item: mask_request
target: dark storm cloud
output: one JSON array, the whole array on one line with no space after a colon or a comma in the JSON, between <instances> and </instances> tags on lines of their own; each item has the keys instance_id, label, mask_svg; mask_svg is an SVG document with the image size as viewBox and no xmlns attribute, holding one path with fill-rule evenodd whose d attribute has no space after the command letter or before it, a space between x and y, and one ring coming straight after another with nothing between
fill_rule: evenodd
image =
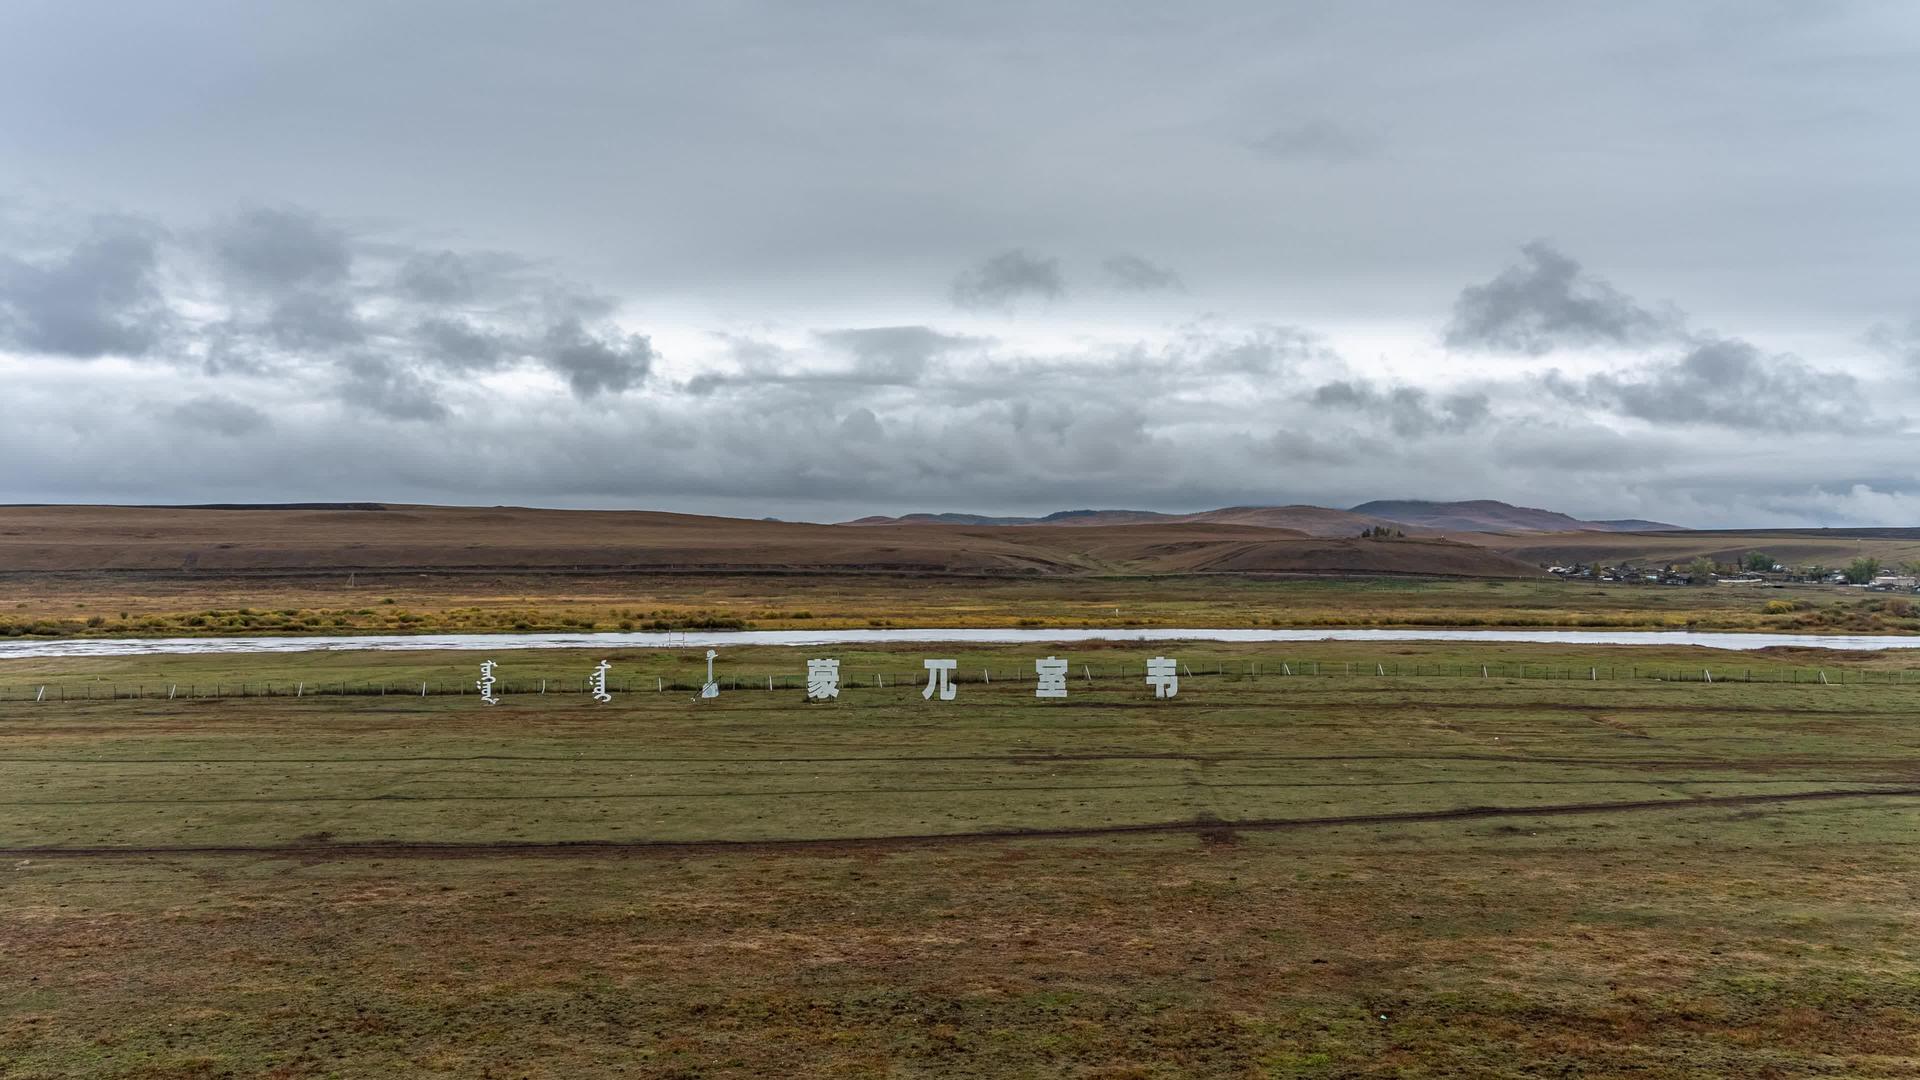
<instances>
[{"instance_id":1,"label":"dark storm cloud","mask_svg":"<svg viewBox=\"0 0 1920 1080\"><path fill-rule=\"evenodd\" d=\"M1607 283L1586 273L1578 262L1538 239L1521 247L1522 260L1485 284L1469 286L1459 294L1445 337L1447 346L1541 355L1563 346L1637 346L1671 338L1679 332L1681 320L1676 313L1650 311Z\"/></svg>"},{"instance_id":2,"label":"dark storm cloud","mask_svg":"<svg viewBox=\"0 0 1920 1080\"><path fill-rule=\"evenodd\" d=\"M1118 288L1137 292L1170 291L1180 292L1185 291L1184 281L1178 273L1140 256L1129 254L1117 254L1103 260L1102 267L1108 280Z\"/></svg>"},{"instance_id":3,"label":"dark storm cloud","mask_svg":"<svg viewBox=\"0 0 1920 1080\"><path fill-rule=\"evenodd\" d=\"M1322 408L1356 413L1385 425L1400 437L1417 438L1439 433L1456 433L1476 427L1486 420L1490 411L1489 398L1483 393L1454 393L1436 396L1416 387L1396 386L1381 389L1366 380L1341 380L1318 386L1310 397L1312 404Z\"/></svg>"},{"instance_id":4,"label":"dark storm cloud","mask_svg":"<svg viewBox=\"0 0 1920 1080\"><path fill-rule=\"evenodd\" d=\"M0 252L0 349L67 357L92 358L110 354L139 357L154 348L171 324L171 312L159 290L156 246L162 231L152 224L128 218L104 217L93 220L78 238L53 251L21 256Z\"/></svg>"},{"instance_id":5,"label":"dark storm cloud","mask_svg":"<svg viewBox=\"0 0 1920 1080\"><path fill-rule=\"evenodd\" d=\"M1325 120L1312 120L1276 128L1252 144L1254 149L1264 155L1281 160L1308 160L1324 162L1349 162L1370 156L1376 151L1373 141L1348 128Z\"/></svg>"},{"instance_id":6,"label":"dark storm cloud","mask_svg":"<svg viewBox=\"0 0 1920 1080\"><path fill-rule=\"evenodd\" d=\"M569 319L549 327L540 345L538 356L551 369L565 378L576 397L583 399L631 389L645 380L657 355L646 335L592 330L576 319Z\"/></svg>"},{"instance_id":7,"label":"dark storm cloud","mask_svg":"<svg viewBox=\"0 0 1920 1080\"><path fill-rule=\"evenodd\" d=\"M993 256L956 277L950 289L951 298L956 305L970 309L1004 308L1024 298L1056 300L1065 295L1066 285L1057 259L1033 255L1015 248Z\"/></svg>"},{"instance_id":8,"label":"dark storm cloud","mask_svg":"<svg viewBox=\"0 0 1920 1080\"><path fill-rule=\"evenodd\" d=\"M257 434L269 427L269 420L265 413L247 404L225 396L208 394L194 397L171 409L171 417L187 430L207 432L227 437L237 437Z\"/></svg>"},{"instance_id":9,"label":"dark storm cloud","mask_svg":"<svg viewBox=\"0 0 1920 1080\"><path fill-rule=\"evenodd\" d=\"M1651 364L1623 374L1598 373L1578 382L1550 376L1545 385L1568 400L1602 407L1624 416L1664 425L1714 425L1734 429L1786 433L1823 430L1843 431L1872 428L1879 425L1856 377L1845 373L1818 371L1793 355L1768 355L1738 338L1703 341L1677 359Z\"/></svg>"}]
</instances>

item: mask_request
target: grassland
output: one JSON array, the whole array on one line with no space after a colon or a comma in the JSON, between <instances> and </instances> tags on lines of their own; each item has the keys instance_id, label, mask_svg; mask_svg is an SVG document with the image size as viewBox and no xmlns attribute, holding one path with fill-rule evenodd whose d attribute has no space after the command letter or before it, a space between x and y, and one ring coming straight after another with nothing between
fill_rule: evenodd
<instances>
[{"instance_id":1,"label":"grassland","mask_svg":"<svg viewBox=\"0 0 1920 1080\"><path fill-rule=\"evenodd\" d=\"M1197 670L1175 701L1154 702L1134 679L1077 680L1067 702L1035 701L1029 684L967 683L954 703L923 702L915 685L851 685L837 704L805 705L796 691L625 694L603 707L580 695L517 695L491 710L463 697L0 702L0 1075L10 1077L633 1076L1461 1077L1910 1076L1920 1070L1920 728L1920 685L1247 675L1248 649L1172 648ZM319 676L344 680L466 677L473 654L334 655L7 661L0 681ZM1374 646L1310 649L1323 664L1789 667L1808 658L1679 650ZM599 654L499 653L510 671L574 678ZM618 672L666 679L692 671L691 653L620 654ZM797 671L801 653L729 649L726 668ZM848 671L913 669L923 651L847 651ZM962 666L1014 669L1033 649L964 651ZM1145 656L1132 646L1070 653L1095 670ZM1893 671L1902 657L1823 656L1836 669Z\"/></svg>"},{"instance_id":2,"label":"grassland","mask_svg":"<svg viewBox=\"0 0 1920 1080\"><path fill-rule=\"evenodd\" d=\"M330 573L258 576L0 575L0 637L158 636L694 629L804 629L892 627L1536 627L1876 633L1920 633L1920 611L1907 598L1812 586L1778 589L1612 585L1563 581L1201 575L1017 579L939 575L782 574L778 575Z\"/></svg>"}]
</instances>

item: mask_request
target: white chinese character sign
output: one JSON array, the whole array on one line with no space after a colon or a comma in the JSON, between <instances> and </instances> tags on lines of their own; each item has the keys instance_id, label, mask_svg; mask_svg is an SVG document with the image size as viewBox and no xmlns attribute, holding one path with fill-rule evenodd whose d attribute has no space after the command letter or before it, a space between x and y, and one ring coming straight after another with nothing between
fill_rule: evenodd
<instances>
[{"instance_id":1,"label":"white chinese character sign","mask_svg":"<svg viewBox=\"0 0 1920 1080\"><path fill-rule=\"evenodd\" d=\"M1052 655L1034 660L1035 684L1034 696L1039 699L1064 699L1069 698L1070 660ZM810 701L837 700L840 695L841 661L836 658L811 658L806 661L806 698ZM927 680L921 695L926 700L954 701L957 697L957 659L923 659ZM1181 666L1174 657L1156 656L1146 661L1146 681L1156 699L1172 699L1178 696ZM497 662L488 659L480 665L480 677L476 682L483 704L499 705L503 695L498 690ZM596 702L609 704L614 697L609 688L610 660L600 660L586 680L586 688ZM718 651L706 649L706 674L698 695L702 699L718 698L720 690L715 668ZM768 675L766 689L775 689L775 676ZM876 686L886 685L881 676L875 675ZM546 692L543 679L540 692Z\"/></svg>"},{"instance_id":2,"label":"white chinese character sign","mask_svg":"<svg viewBox=\"0 0 1920 1080\"><path fill-rule=\"evenodd\" d=\"M957 659L926 659L923 664L928 673L928 682L922 693L923 699L931 700L937 691L940 700L947 701L954 700L957 694L957 685L951 682L949 675L957 666Z\"/></svg>"},{"instance_id":3,"label":"white chinese character sign","mask_svg":"<svg viewBox=\"0 0 1920 1080\"><path fill-rule=\"evenodd\" d=\"M1155 689L1155 698L1171 698L1177 695L1179 686L1176 659L1164 657L1156 657L1147 661L1147 671L1146 682Z\"/></svg>"},{"instance_id":4,"label":"white chinese character sign","mask_svg":"<svg viewBox=\"0 0 1920 1080\"><path fill-rule=\"evenodd\" d=\"M837 699L839 695L839 677L840 661L836 659L809 659L807 663L807 698L815 700Z\"/></svg>"},{"instance_id":5,"label":"white chinese character sign","mask_svg":"<svg viewBox=\"0 0 1920 1080\"><path fill-rule=\"evenodd\" d=\"M1035 660L1036 682L1035 698L1064 698L1068 696L1067 683L1068 661L1051 656Z\"/></svg>"}]
</instances>

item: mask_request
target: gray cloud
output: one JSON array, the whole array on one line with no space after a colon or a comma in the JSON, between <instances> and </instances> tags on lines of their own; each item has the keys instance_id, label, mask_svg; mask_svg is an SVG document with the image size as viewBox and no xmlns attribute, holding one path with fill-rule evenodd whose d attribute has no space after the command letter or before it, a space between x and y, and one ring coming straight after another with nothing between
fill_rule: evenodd
<instances>
[{"instance_id":1,"label":"gray cloud","mask_svg":"<svg viewBox=\"0 0 1920 1080\"><path fill-rule=\"evenodd\" d=\"M1202 367L1210 372L1255 375L1274 375L1283 373L1309 362L1331 362L1337 359L1321 338L1309 331L1293 326L1262 325L1251 328L1242 333L1224 336L1204 333L1188 333L1182 344L1183 351L1200 358Z\"/></svg>"},{"instance_id":2,"label":"gray cloud","mask_svg":"<svg viewBox=\"0 0 1920 1080\"><path fill-rule=\"evenodd\" d=\"M916 377L934 358L960 350L979 347L988 343L986 339L965 335L942 333L922 324L818 331L814 336L824 344L847 353L857 360L859 374L897 381L909 381Z\"/></svg>"},{"instance_id":3,"label":"gray cloud","mask_svg":"<svg viewBox=\"0 0 1920 1080\"><path fill-rule=\"evenodd\" d=\"M1375 142L1352 129L1323 119L1316 119L1277 128L1252 143L1253 149L1266 156L1284 160L1308 160L1324 162L1349 162L1372 156L1376 151Z\"/></svg>"},{"instance_id":4,"label":"gray cloud","mask_svg":"<svg viewBox=\"0 0 1920 1080\"><path fill-rule=\"evenodd\" d=\"M869 408L859 407L850 411L841 421L838 428L839 435L853 444L871 444L880 442L884 437L884 430L875 414Z\"/></svg>"},{"instance_id":5,"label":"gray cloud","mask_svg":"<svg viewBox=\"0 0 1920 1080\"><path fill-rule=\"evenodd\" d=\"M424 250L361 233L301 208L245 209L192 233L192 245L176 244L158 225L106 217L87 224L80 239L33 257L0 256L0 349L79 356L148 354L216 376L290 377L302 368L332 369L339 385L378 412L405 419L438 419L448 414L434 389L437 374L491 371L514 365L538 366L563 379L578 400L633 390L646 382L658 357L650 336L622 329L611 318L618 304L604 294L534 272L531 261L496 252Z\"/></svg>"},{"instance_id":6,"label":"gray cloud","mask_svg":"<svg viewBox=\"0 0 1920 1080\"><path fill-rule=\"evenodd\" d=\"M956 277L949 291L956 306L971 309L1006 307L1023 298L1054 300L1065 296L1066 286L1057 259L1031 255L1019 248L997 254Z\"/></svg>"},{"instance_id":7,"label":"gray cloud","mask_svg":"<svg viewBox=\"0 0 1920 1080\"><path fill-rule=\"evenodd\" d=\"M1139 256L1130 254L1117 254L1103 260L1102 267L1108 279L1118 288L1139 292L1164 291L1185 292L1185 283L1177 272Z\"/></svg>"},{"instance_id":8,"label":"gray cloud","mask_svg":"<svg viewBox=\"0 0 1920 1080\"><path fill-rule=\"evenodd\" d=\"M238 286L273 293L303 288L325 288L346 282L352 261L346 230L301 209L256 207L228 216L207 230L207 243L212 258L228 280Z\"/></svg>"},{"instance_id":9,"label":"gray cloud","mask_svg":"<svg viewBox=\"0 0 1920 1080\"><path fill-rule=\"evenodd\" d=\"M428 304L459 304L471 301L480 293L483 279L492 275L496 268L471 255L446 250L413 252L404 259L394 272L393 287L397 294L411 300Z\"/></svg>"},{"instance_id":10,"label":"gray cloud","mask_svg":"<svg viewBox=\"0 0 1920 1080\"><path fill-rule=\"evenodd\" d=\"M344 295L323 292L295 291L273 301L269 314L259 329L264 335L281 348L296 352L331 349L362 343L368 334L352 301Z\"/></svg>"},{"instance_id":11,"label":"gray cloud","mask_svg":"<svg viewBox=\"0 0 1920 1080\"><path fill-rule=\"evenodd\" d=\"M339 400L353 410L375 414L390 419L406 421L445 421L452 415L449 409L440 399L438 387L415 371L399 366L384 358L361 354L350 357L341 367L342 377L336 391Z\"/></svg>"},{"instance_id":12,"label":"gray cloud","mask_svg":"<svg viewBox=\"0 0 1920 1080\"><path fill-rule=\"evenodd\" d=\"M453 370L485 370L497 368L505 362L511 344L499 334L460 319L440 317L429 317L412 326L412 337L427 362Z\"/></svg>"},{"instance_id":13,"label":"gray cloud","mask_svg":"<svg viewBox=\"0 0 1920 1080\"><path fill-rule=\"evenodd\" d=\"M151 224L127 218L103 217L91 221L81 237L63 250L26 258L0 253L0 348L67 357L91 358L109 354L140 356L152 350L171 324L171 312L159 292L156 244L161 231Z\"/></svg>"},{"instance_id":14,"label":"gray cloud","mask_svg":"<svg viewBox=\"0 0 1920 1080\"><path fill-rule=\"evenodd\" d=\"M1920 374L1920 318L1915 318L1900 326L1888 323L1880 323L1870 328L1865 338L1871 347L1905 365L1913 374Z\"/></svg>"},{"instance_id":15,"label":"gray cloud","mask_svg":"<svg viewBox=\"0 0 1920 1080\"><path fill-rule=\"evenodd\" d=\"M1490 412L1489 398L1483 393L1458 392L1437 396L1417 387L1395 386L1382 390L1365 380L1340 380L1317 386L1310 398L1312 404L1321 408L1358 413L1385 424L1394 434L1406 438L1417 438L1439 433L1456 433L1476 427L1486 421Z\"/></svg>"},{"instance_id":16,"label":"gray cloud","mask_svg":"<svg viewBox=\"0 0 1920 1080\"><path fill-rule=\"evenodd\" d=\"M188 430L210 432L227 438L255 435L269 427L270 421L264 412L245 403L223 395L207 394L191 398L174 407L170 412L171 417Z\"/></svg>"},{"instance_id":17,"label":"gray cloud","mask_svg":"<svg viewBox=\"0 0 1920 1080\"><path fill-rule=\"evenodd\" d=\"M1671 338L1679 333L1682 320L1677 313L1648 310L1604 281L1585 273L1579 263L1543 241L1537 240L1522 246L1522 261L1485 284L1466 287L1458 297L1445 337L1447 346L1542 355L1562 346L1636 346Z\"/></svg>"},{"instance_id":18,"label":"gray cloud","mask_svg":"<svg viewBox=\"0 0 1920 1080\"><path fill-rule=\"evenodd\" d=\"M541 344L540 357L547 366L565 378L576 396L583 399L609 392L621 392L637 386L648 376L656 355L649 338L643 335L590 330L577 319L569 319L549 327Z\"/></svg>"},{"instance_id":19,"label":"gray cloud","mask_svg":"<svg viewBox=\"0 0 1920 1080\"><path fill-rule=\"evenodd\" d=\"M1650 364L1628 374L1599 373L1577 382L1555 377L1546 380L1547 387L1570 401L1604 407L1624 416L1666 425L1716 425L1728 428L1780 432L1860 430L1878 425L1856 377L1843 373L1817 371L1793 355L1765 355L1752 344L1735 338L1704 341L1675 360Z\"/></svg>"}]
</instances>

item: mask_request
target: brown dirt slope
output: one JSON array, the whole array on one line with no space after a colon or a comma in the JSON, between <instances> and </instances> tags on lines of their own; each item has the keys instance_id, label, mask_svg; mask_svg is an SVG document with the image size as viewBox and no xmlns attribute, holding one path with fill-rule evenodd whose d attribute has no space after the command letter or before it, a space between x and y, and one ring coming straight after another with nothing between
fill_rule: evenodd
<instances>
[{"instance_id":1,"label":"brown dirt slope","mask_svg":"<svg viewBox=\"0 0 1920 1080\"><path fill-rule=\"evenodd\" d=\"M80 506L0 507L0 572L125 571L214 573L367 569L469 569L900 572L1066 575L1091 573L1300 572L1518 577L1538 575L1536 566L1474 545L1438 540L1367 541L1310 537L1300 532L1255 526L1193 523L1073 528L914 526L843 527L648 512L394 506L377 509L199 509Z\"/></svg>"},{"instance_id":2,"label":"brown dirt slope","mask_svg":"<svg viewBox=\"0 0 1920 1080\"><path fill-rule=\"evenodd\" d=\"M1273 528L1295 529L1315 537L1354 537L1367 528L1383 526L1398 529L1410 536L1435 535L1435 530L1399 522L1383 517L1309 505L1253 506L1231 507L1189 516L1183 520L1200 523L1249 525Z\"/></svg>"}]
</instances>

